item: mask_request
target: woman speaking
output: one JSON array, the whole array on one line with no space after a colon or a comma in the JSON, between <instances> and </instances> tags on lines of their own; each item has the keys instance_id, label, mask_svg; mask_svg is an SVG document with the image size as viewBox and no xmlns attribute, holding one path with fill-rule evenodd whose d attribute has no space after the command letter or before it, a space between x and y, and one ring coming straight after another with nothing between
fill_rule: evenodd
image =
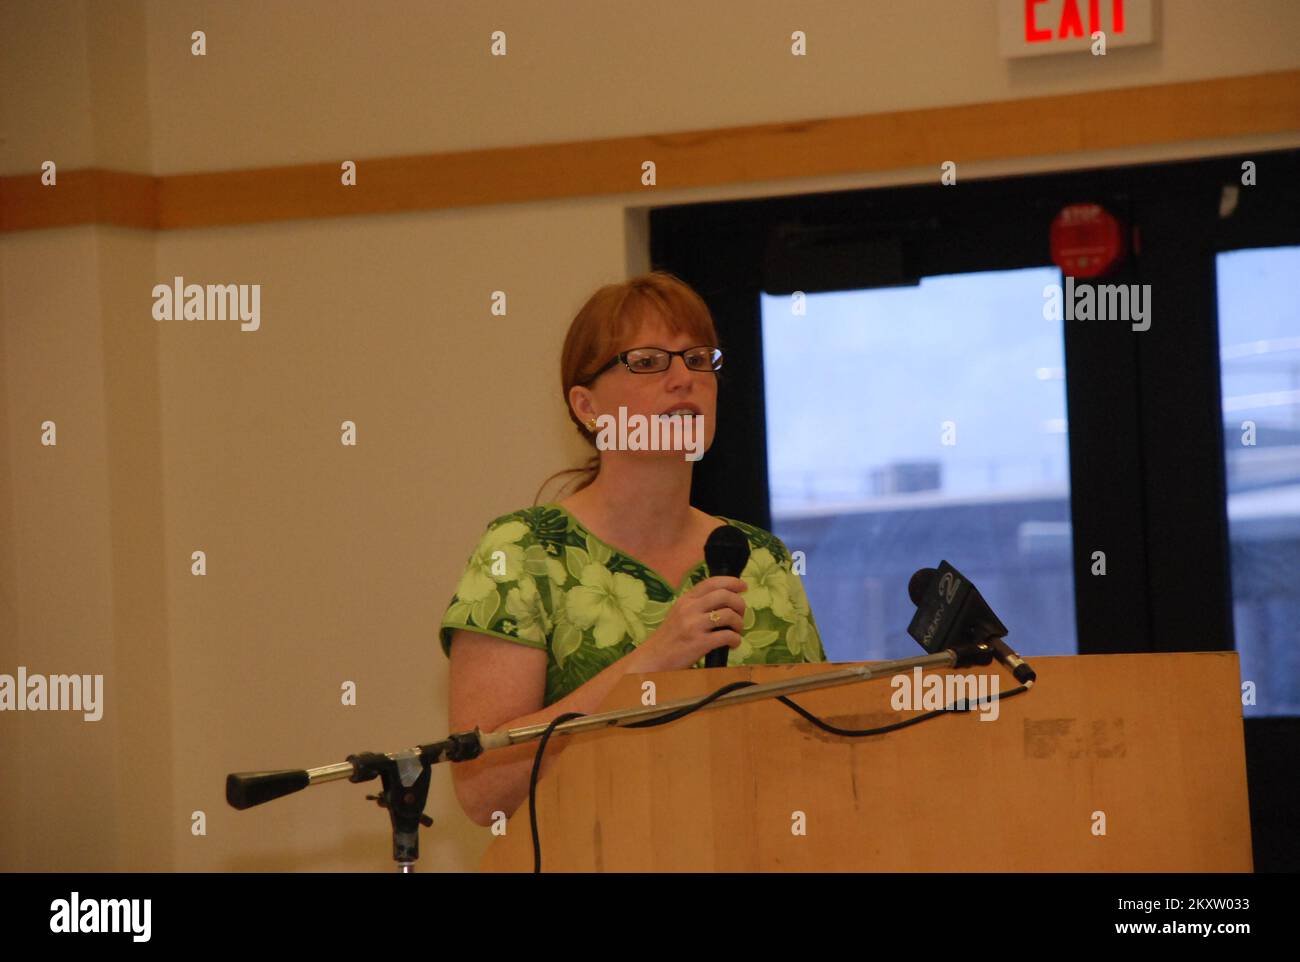
<instances>
[{"instance_id":1,"label":"woman speaking","mask_svg":"<svg viewBox=\"0 0 1300 962\"><path fill-rule=\"evenodd\" d=\"M682 446L627 443L626 432L608 430L615 423L702 425L704 452L712 445L722 353L709 310L697 293L670 273L654 272L596 290L566 332L560 373L571 420L596 452L581 472L578 486L566 497L493 519L465 568L440 628L440 641L450 660L449 729L494 731L547 722L563 712L594 713L623 674L701 667L709 650L727 645L730 665L826 661L818 630L789 551L775 535L739 521L708 515L689 504L694 460ZM482 826L511 815L527 795L535 745L521 744L451 767L456 797L471 819ZM710 532L724 523L740 529L750 541L750 558L740 577L707 576L703 549ZM544 773L566 742L558 738L542 764Z\"/></svg>"}]
</instances>

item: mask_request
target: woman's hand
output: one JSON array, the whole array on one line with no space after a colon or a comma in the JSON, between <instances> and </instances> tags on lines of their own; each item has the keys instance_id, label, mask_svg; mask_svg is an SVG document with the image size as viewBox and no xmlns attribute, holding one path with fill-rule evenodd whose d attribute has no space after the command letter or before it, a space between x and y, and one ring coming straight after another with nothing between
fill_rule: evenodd
<instances>
[{"instance_id":1,"label":"woman's hand","mask_svg":"<svg viewBox=\"0 0 1300 962\"><path fill-rule=\"evenodd\" d=\"M723 646L734 648L740 644L745 602L740 593L748 589L748 585L740 577L716 576L705 579L676 600L664 621L637 649L639 668L645 671L675 670L692 666L713 649ZM712 621L709 614L717 610L718 620Z\"/></svg>"}]
</instances>

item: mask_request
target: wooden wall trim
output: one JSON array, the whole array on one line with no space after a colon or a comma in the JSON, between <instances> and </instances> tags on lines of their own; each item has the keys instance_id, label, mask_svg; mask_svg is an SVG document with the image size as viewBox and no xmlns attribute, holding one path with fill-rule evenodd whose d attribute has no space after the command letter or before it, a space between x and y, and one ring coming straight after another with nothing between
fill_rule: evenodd
<instances>
[{"instance_id":1,"label":"wooden wall trim","mask_svg":"<svg viewBox=\"0 0 1300 962\"><path fill-rule=\"evenodd\" d=\"M158 228L159 177L92 168L57 172L56 187L42 186L40 173L0 177L0 232L69 226L95 223L150 229Z\"/></svg>"},{"instance_id":2,"label":"wooden wall trim","mask_svg":"<svg viewBox=\"0 0 1300 962\"><path fill-rule=\"evenodd\" d=\"M57 188L41 187L39 173L0 177L0 232L97 223L148 229L171 229L439 209L651 191L640 183L642 162L654 160L658 188L673 189L840 175L934 165L950 159L959 163L1300 131L1300 70L841 118L403 157L357 158L357 187L343 187L339 162L156 177L96 169L60 172Z\"/></svg>"}]
</instances>

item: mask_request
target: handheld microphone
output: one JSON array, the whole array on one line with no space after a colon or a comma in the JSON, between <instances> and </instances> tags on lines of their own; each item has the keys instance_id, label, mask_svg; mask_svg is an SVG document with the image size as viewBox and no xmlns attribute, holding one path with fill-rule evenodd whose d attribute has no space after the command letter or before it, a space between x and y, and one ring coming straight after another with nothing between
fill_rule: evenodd
<instances>
[{"instance_id":1,"label":"handheld microphone","mask_svg":"<svg viewBox=\"0 0 1300 962\"><path fill-rule=\"evenodd\" d=\"M710 577L719 576L739 577L748 562L750 551L748 537L733 525L723 525L714 529L707 539L704 550L707 569ZM710 668L726 666L730 650L729 646L724 645L710 651L706 657L705 666ZM712 631L725 630L721 625Z\"/></svg>"},{"instance_id":2,"label":"handheld microphone","mask_svg":"<svg viewBox=\"0 0 1300 962\"><path fill-rule=\"evenodd\" d=\"M1037 673L1003 640L1008 631L970 581L946 561L941 561L938 569L924 568L917 570L909 580L908 594L918 609L907 630L928 653L973 644L987 644L999 662L1005 666L1021 684L1032 687Z\"/></svg>"}]
</instances>

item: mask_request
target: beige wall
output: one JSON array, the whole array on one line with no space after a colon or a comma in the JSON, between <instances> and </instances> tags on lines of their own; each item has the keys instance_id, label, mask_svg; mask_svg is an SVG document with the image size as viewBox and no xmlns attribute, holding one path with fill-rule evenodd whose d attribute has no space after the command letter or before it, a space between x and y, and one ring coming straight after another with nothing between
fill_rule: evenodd
<instances>
[{"instance_id":1,"label":"beige wall","mask_svg":"<svg viewBox=\"0 0 1300 962\"><path fill-rule=\"evenodd\" d=\"M0 671L103 672L107 689L102 722L51 713L0 714L0 869L387 869L387 821L358 785L330 784L242 814L223 803L227 771L324 764L357 750L388 750L445 735L446 663L433 634L466 556L488 519L530 502L542 478L584 456L557 392L559 344L571 316L594 287L645 268L644 205L914 181L933 176L925 171L425 213L158 233L88 227L0 235ZM46 158L69 170L92 165L159 174L592 138L976 102L1300 67L1300 7L1287 0L1239 0L1228 17L1212 0L1165 0L1157 47L1008 63L998 56L992 3L964 1L668 4L690 14L669 18L642 3L346 3L0 0L0 174L33 173ZM152 321L151 286L180 274L189 282L262 284L262 330L242 333L235 321ZM445 768L434 773L422 868L471 869L488 837L459 813ZM1259 138L971 166L971 176L1294 145L1295 137ZM810 56L798 61L786 52L792 29L808 32ZM509 57L485 55L491 30L507 30ZM488 314L491 291L508 292L509 317ZM58 422L58 448L38 445L43 420ZM193 29L208 32L207 58L188 54ZM341 420L358 423L358 447L339 445ZM358 684L357 707L339 705L342 681ZM207 552L207 576L190 575L192 551ZM207 836L190 833L192 812L206 812Z\"/></svg>"}]
</instances>

